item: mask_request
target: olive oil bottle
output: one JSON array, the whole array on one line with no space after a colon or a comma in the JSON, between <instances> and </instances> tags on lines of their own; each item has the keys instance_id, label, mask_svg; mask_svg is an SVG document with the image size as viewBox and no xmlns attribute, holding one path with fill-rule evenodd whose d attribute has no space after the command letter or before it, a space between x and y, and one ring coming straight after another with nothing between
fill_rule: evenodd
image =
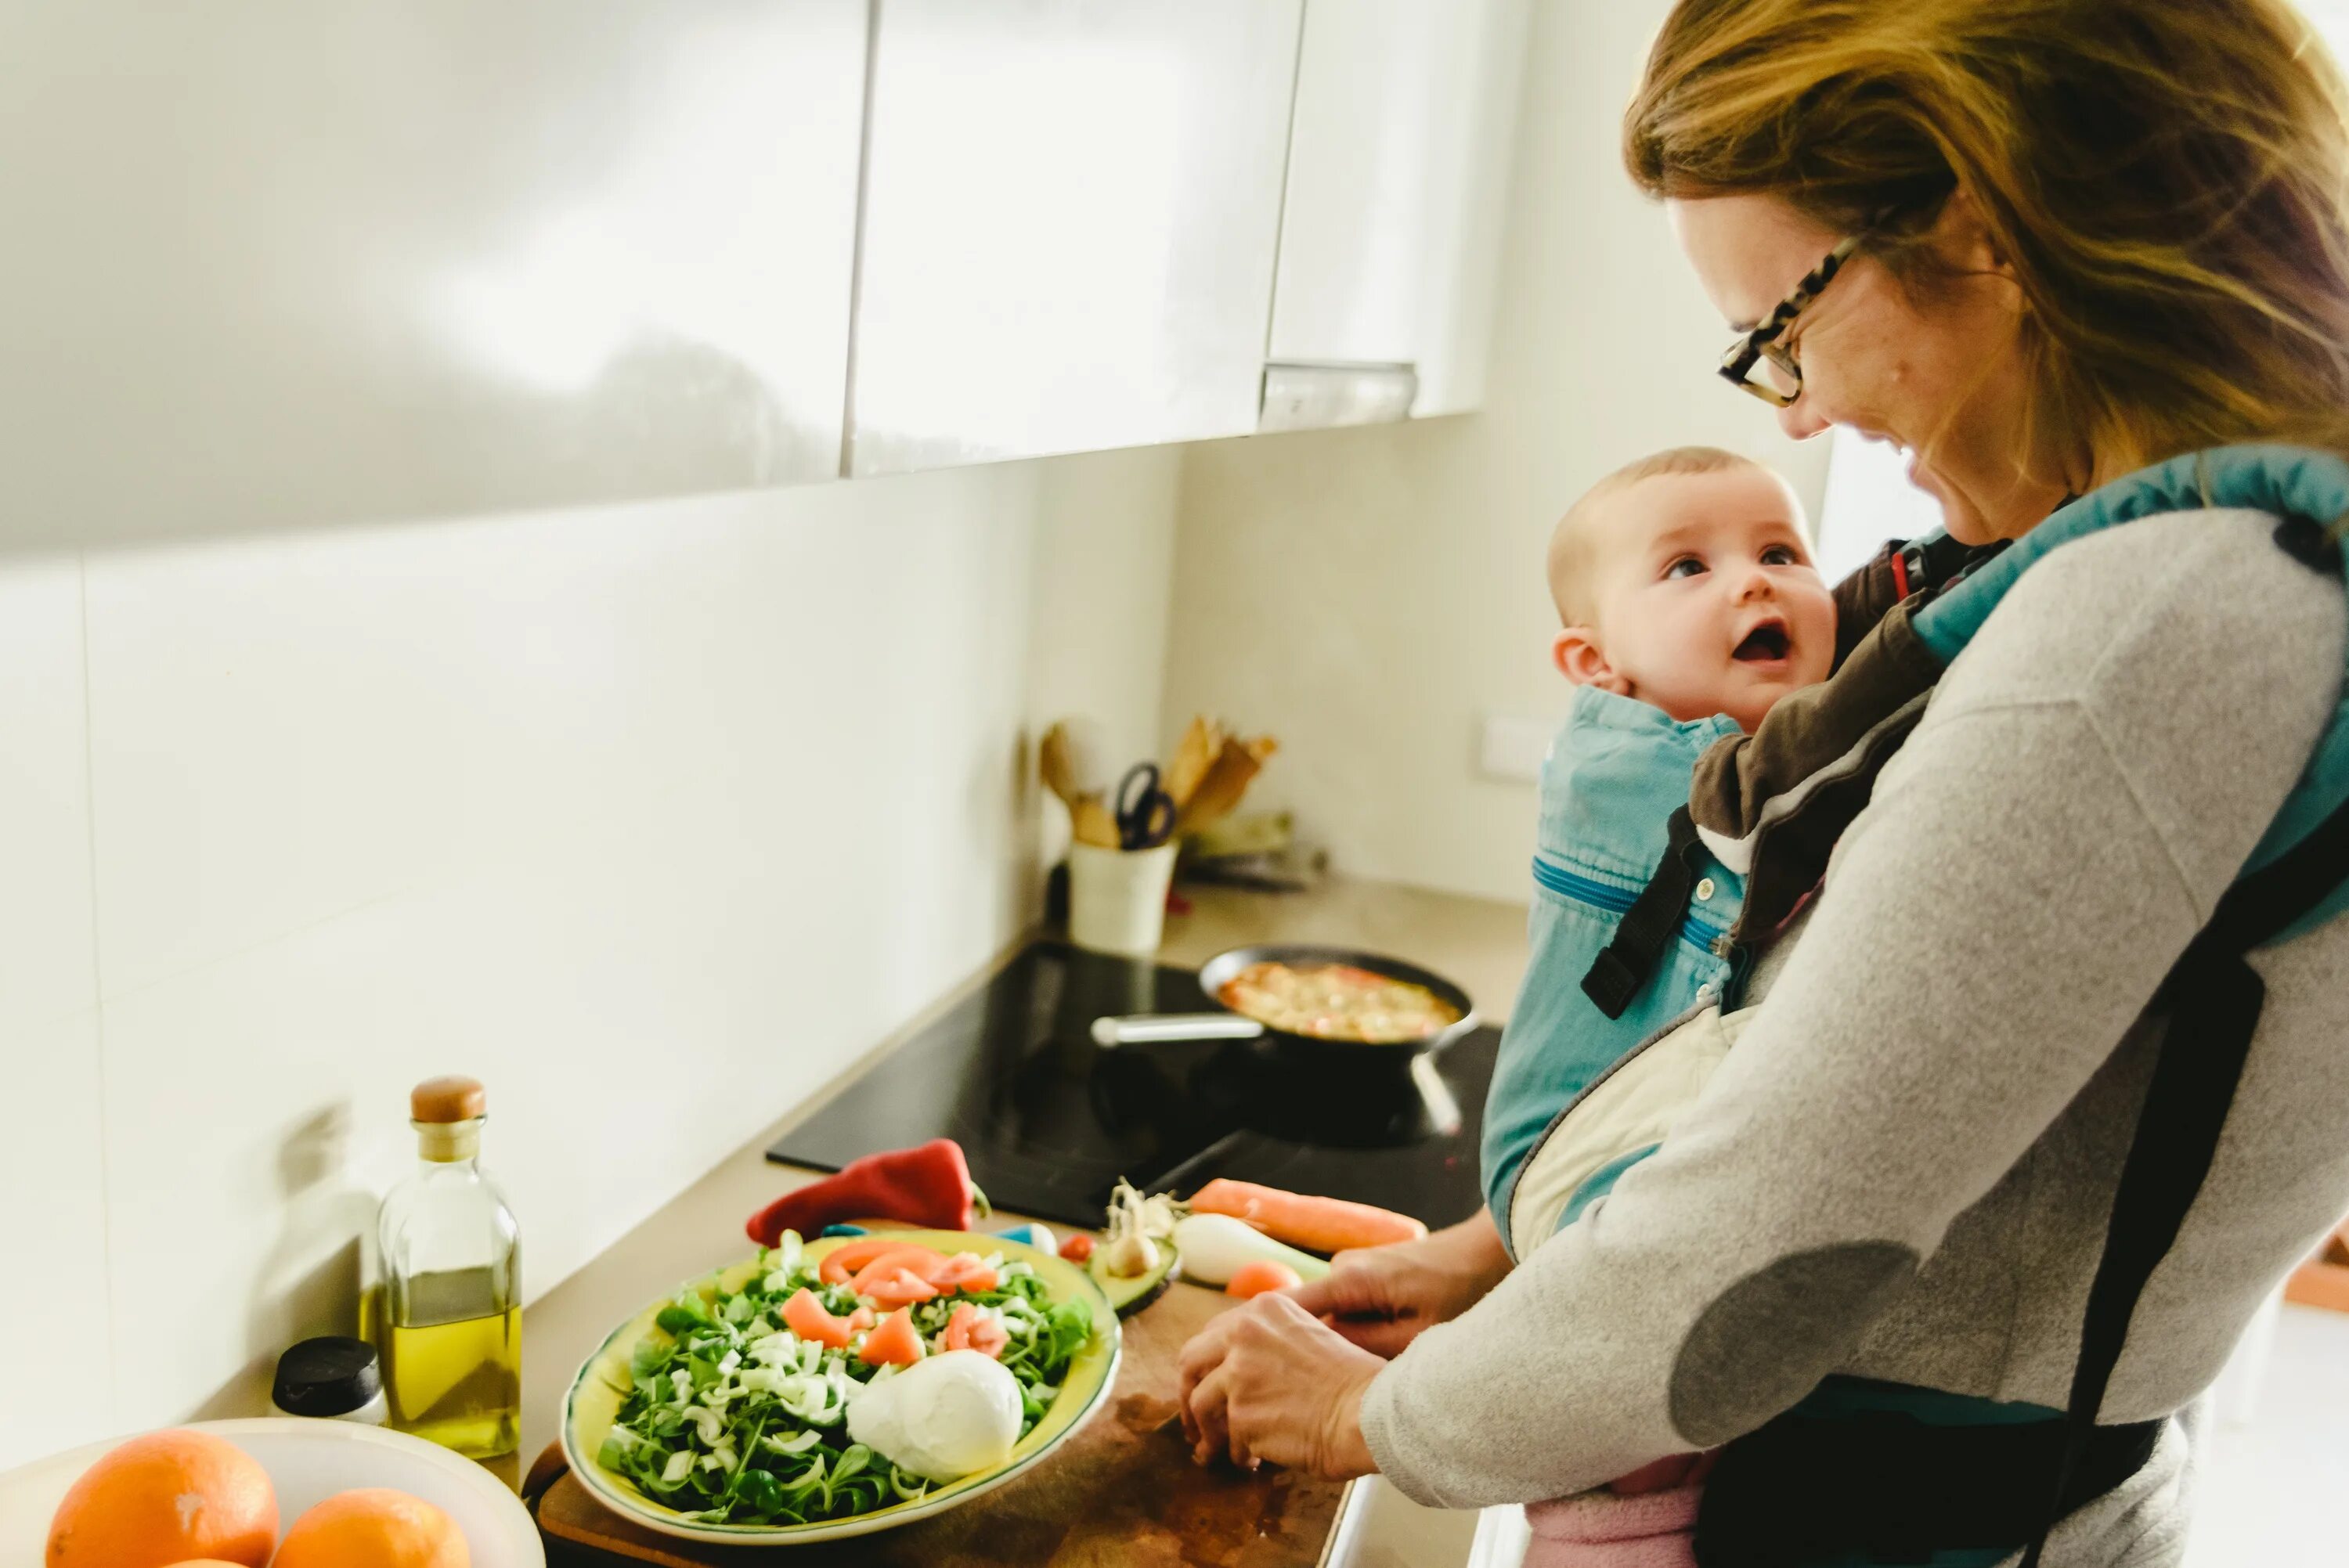
<instances>
[{"instance_id":1,"label":"olive oil bottle","mask_svg":"<svg viewBox=\"0 0 2349 1568\"><path fill-rule=\"evenodd\" d=\"M378 1220L381 1281L369 1304L370 1332L381 1357L391 1425L474 1459L511 1453L518 1445L520 1390L520 1253L517 1223L502 1195L479 1163L481 1131L486 1117L486 1091L471 1078L440 1078L418 1085L411 1096L412 1124L419 1137L419 1167L387 1196Z\"/></svg>"}]
</instances>

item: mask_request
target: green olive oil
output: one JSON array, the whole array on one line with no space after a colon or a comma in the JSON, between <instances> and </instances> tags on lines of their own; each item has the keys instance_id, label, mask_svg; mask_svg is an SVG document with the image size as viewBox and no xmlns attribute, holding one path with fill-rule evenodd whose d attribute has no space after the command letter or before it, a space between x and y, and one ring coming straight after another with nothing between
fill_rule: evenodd
<instances>
[{"instance_id":1,"label":"green olive oil","mask_svg":"<svg viewBox=\"0 0 2349 1568\"><path fill-rule=\"evenodd\" d=\"M477 1460L512 1452L519 1443L520 1378L520 1236L512 1212L477 1159L486 1096L472 1079L441 1078L418 1086L410 1103L419 1145L419 1170L387 1196L378 1220L382 1283L369 1297L369 1331L381 1357L392 1426Z\"/></svg>"}]
</instances>

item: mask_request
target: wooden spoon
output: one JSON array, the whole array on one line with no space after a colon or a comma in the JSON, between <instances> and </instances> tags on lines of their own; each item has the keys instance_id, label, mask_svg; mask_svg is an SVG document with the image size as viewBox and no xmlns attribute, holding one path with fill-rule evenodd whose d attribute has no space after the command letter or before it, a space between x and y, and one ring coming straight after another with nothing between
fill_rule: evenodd
<instances>
[{"instance_id":1,"label":"wooden spoon","mask_svg":"<svg viewBox=\"0 0 2349 1568\"><path fill-rule=\"evenodd\" d=\"M1056 722L1046 733L1040 744L1040 769L1045 785L1074 812L1082 793L1076 784L1069 750L1068 732L1065 724Z\"/></svg>"}]
</instances>

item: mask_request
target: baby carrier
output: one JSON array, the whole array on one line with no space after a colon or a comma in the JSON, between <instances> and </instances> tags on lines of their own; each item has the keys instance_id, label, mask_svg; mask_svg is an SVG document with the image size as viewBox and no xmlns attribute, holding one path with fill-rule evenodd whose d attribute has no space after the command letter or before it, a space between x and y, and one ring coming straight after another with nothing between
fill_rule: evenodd
<instances>
[{"instance_id":1,"label":"baby carrier","mask_svg":"<svg viewBox=\"0 0 2349 1568\"><path fill-rule=\"evenodd\" d=\"M1717 1064L1737 1017L1718 1013L1661 1052L1644 1048L1735 995L1748 946L1733 938L1745 922L1747 855L1703 841L1692 816L1692 782L1731 755L1761 789L1803 766L1821 714L1872 709L1884 684L1862 642L1896 604L1944 584L1990 554L1943 537L1891 547L1836 586L1837 672L1830 705L1784 704L1753 738L1724 716L1680 721L1650 704L1588 686L1578 687L1543 770L1526 979L1506 1030L1486 1104L1481 1153L1487 1207L1512 1257L1522 1256L1609 1192L1615 1181L1654 1149ZM1773 852L1764 876L1775 876L1785 858Z\"/></svg>"},{"instance_id":2,"label":"baby carrier","mask_svg":"<svg viewBox=\"0 0 2349 1568\"><path fill-rule=\"evenodd\" d=\"M1798 1409L1730 1444L1708 1487L1695 1545L1706 1568L1767 1568L1847 1553L1923 1563L1937 1549L2025 1549L2024 1568L2036 1568L2054 1522L2122 1483L2150 1458L2162 1422L2099 1427L2095 1419L2141 1290L2175 1240L2210 1166L2263 1006L2263 985L2245 954L2328 921L2349 906L2349 700L2344 700L2305 770L2234 885L2160 985L2147 1011L2165 1021L2153 1075L2121 1174L2086 1311L2066 1410L2040 1420L1938 1425L1899 1418L1822 1421ZM1933 583L1886 613L1830 681L1784 700L1757 735L1718 741L1694 768L1689 808L1672 815L1664 854L1589 976L1591 1001L1618 1014L1638 995L1684 921L1703 855L1743 880L1743 905L1727 942L1733 961L1777 929L1819 883L1832 843L1865 805L1878 769L1915 727L1940 676L2023 573L2053 548L2106 527L2181 509L2242 508L2276 514L2275 544L2311 570L2339 577L2349 518L2349 464L2328 453L2258 445L2214 449L2144 469L2065 507L1996 556L1962 562L1945 587ZM1744 1017L1717 1002L1656 1033L1559 1111L1522 1163L1508 1206L1518 1246L1530 1251L1596 1179L1654 1149L1733 1045Z\"/></svg>"}]
</instances>

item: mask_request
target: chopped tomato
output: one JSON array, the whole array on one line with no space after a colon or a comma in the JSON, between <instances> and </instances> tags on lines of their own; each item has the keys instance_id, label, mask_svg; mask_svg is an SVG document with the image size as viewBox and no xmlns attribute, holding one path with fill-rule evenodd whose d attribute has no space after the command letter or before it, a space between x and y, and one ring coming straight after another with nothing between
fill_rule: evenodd
<instances>
[{"instance_id":1,"label":"chopped tomato","mask_svg":"<svg viewBox=\"0 0 2349 1568\"><path fill-rule=\"evenodd\" d=\"M843 1320L828 1311L812 1291L802 1287L792 1295L784 1304L782 1315L786 1326L802 1339L815 1341L835 1348L845 1348L856 1326L854 1317Z\"/></svg>"},{"instance_id":2,"label":"chopped tomato","mask_svg":"<svg viewBox=\"0 0 2349 1568\"><path fill-rule=\"evenodd\" d=\"M866 1336L859 1353L861 1358L870 1364L910 1366L922 1360L926 1353L922 1341L913 1324L909 1306L892 1313Z\"/></svg>"},{"instance_id":3,"label":"chopped tomato","mask_svg":"<svg viewBox=\"0 0 2349 1568\"><path fill-rule=\"evenodd\" d=\"M944 1342L947 1350L972 1349L999 1360L1008 1342L1008 1333L999 1317L974 1304L966 1302L957 1305L945 1328Z\"/></svg>"},{"instance_id":4,"label":"chopped tomato","mask_svg":"<svg viewBox=\"0 0 2349 1568\"><path fill-rule=\"evenodd\" d=\"M1076 1233L1066 1238L1060 1247L1060 1256L1068 1261L1082 1264L1089 1260L1095 1248L1095 1240L1092 1235L1082 1233Z\"/></svg>"},{"instance_id":5,"label":"chopped tomato","mask_svg":"<svg viewBox=\"0 0 2349 1568\"><path fill-rule=\"evenodd\" d=\"M879 1320L874 1307L859 1305L846 1320L848 1327L853 1331L869 1329Z\"/></svg>"},{"instance_id":6,"label":"chopped tomato","mask_svg":"<svg viewBox=\"0 0 2349 1568\"><path fill-rule=\"evenodd\" d=\"M977 1253L963 1252L946 1259L938 1268L925 1271L924 1276L943 1293L965 1292L984 1293L995 1291L1001 1282L998 1271L987 1264Z\"/></svg>"},{"instance_id":7,"label":"chopped tomato","mask_svg":"<svg viewBox=\"0 0 2349 1568\"><path fill-rule=\"evenodd\" d=\"M860 1274L854 1284L858 1294L883 1307L901 1307L934 1298L939 1294L937 1289L907 1266L891 1264L885 1273L880 1272L882 1264L874 1264Z\"/></svg>"},{"instance_id":8,"label":"chopped tomato","mask_svg":"<svg viewBox=\"0 0 2349 1568\"><path fill-rule=\"evenodd\" d=\"M859 1270L890 1253L904 1253L918 1274L926 1274L928 1267L944 1261L943 1255L927 1247L886 1238L871 1238L851 1242L826 1253L818 1265L820 1278L828 1284L846 1284Z\"/></svg>"},{"instance_id":9,"label":"chopped tomato","mask_svg":"<svg viewBox=\"0 0 2349 1568\"><path fill-rule=\"evenodd\" d=\"M859 1295L869 1295L868 1282L894 1277L901 1269L920 1279L928 1280L947 1261L943 1255L926 1247L905 1244L890 1248L874 1256L864 1263L850 1282Z\"/></svg>"}]
</instances>

